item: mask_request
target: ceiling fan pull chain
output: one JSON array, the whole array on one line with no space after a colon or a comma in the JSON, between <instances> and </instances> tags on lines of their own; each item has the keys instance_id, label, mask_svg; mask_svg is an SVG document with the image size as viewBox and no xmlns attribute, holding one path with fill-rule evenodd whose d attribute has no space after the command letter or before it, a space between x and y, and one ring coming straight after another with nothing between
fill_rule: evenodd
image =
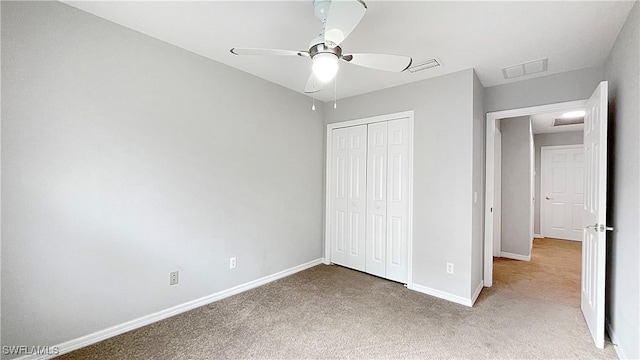
<instances>
[{"instance_id":1,"label":"ceiling fan pull chain","mask_svg":"<svg viewBox=\"0 0 640 360\"><path fill-rule=\"evenodd\" d=\"M338 108L337 107L337 74L336 77L334 79L334 109Z\"/></svg>"},{"instance_id":2,"label":"ceiling fan pull chain","mask_svg":"<svg viewBox=\"0 0 640 360\"><path fill-rule=\"evenodd\" d=\"M312 95L312 111L315 111L315 99ZM316 79L314 75L313 77L313 87L315 90L316 86Z\"/></svg>"}]
</instances>

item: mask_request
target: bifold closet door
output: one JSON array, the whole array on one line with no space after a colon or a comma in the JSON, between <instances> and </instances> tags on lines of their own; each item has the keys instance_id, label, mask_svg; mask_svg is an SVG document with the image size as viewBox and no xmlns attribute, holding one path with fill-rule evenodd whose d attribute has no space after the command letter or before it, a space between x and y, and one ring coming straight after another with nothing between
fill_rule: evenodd
<instances>
[{"instance_id":1,"label":"bifold closet door","mask_svg":"<svg viewBox=\"0 0 640 360\"><path fill-rule=\"evenodd\" d=\"M405 119L388 121L387 126L387 142L388 146L387 157L387 231L386 254L386 278L407 284L408 277L409 207L408 191L409 187L409 121Z\"/></svg>"},{"instance_id":2,"label":"bifold closet door","mask_svg":"<svg viewBox=\"0 0 640 360\"><path fill-rule=\"evenodd\" d=\"M386 277L386 260L387 216L387 154L388 150L387 141L387 122L368 124L368 148L367 171L367 208L366 239L366 257L365 272L382 277Z\"/></svg>"},{"instance_id":3,"label":"bifold closet door","mask_svg":"<svg viewBox=\"0 0 640 360\"><path fill-rule=\"evenodd\" d=\"M365 244L366 186L367 125L333 130L332 153L332 189L331 210L333 227L332 262L361 271L365 271Z\"/></svg>"},{"instance_id":4,"label":"bifold closet door","mask_svg":"<svg viewBox=\"0 0 640 360\"><path fill-rule=\"evenodd\" d=\"M367 194L367 208L366 257L365 272L399 282L406 283L408 278L408 219L409 213L408 190L409 186L408 169L409 143L409 122L405 119L368 124Z\"/></svg>"}]
</instances>

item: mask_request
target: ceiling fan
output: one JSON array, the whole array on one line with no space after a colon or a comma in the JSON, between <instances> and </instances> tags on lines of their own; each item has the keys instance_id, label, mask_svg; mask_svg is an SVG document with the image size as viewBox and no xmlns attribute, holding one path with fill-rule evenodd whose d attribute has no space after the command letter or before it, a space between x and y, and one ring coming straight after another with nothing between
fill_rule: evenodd
<instances>
[{"instance_id":1,"label":"ceiling fan","mask_svg":"<svg viewBox=\"0 0 640 360\"><path fill-rule=\"evenodd\" d=\"M374 69L395 72L402 72L410 66L412 61L411 57L405 56L386 54L358 53L354 54L344 54L340 45L359 23L368 9L363 0L314 0L314 14L322 22L323 30L311 43L308 51L302 51L254 48L231 48L230 52L235 55L264 55L305 57L312 59L312 72L305 87L304 93L313 93L321 90L321 84L331 81L337 73L339 60L349 63Z\"/></svg>"}]
</instances>

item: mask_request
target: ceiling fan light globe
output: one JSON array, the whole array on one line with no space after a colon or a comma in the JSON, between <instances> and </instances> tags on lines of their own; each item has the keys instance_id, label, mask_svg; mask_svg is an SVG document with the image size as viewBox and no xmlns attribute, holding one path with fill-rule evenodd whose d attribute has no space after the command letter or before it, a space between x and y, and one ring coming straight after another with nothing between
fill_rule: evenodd
<instances>
[{"instance_id":1,"label":"ceiling fan light globe","mask_svg":"<svg viewBox=\"0 0 640 360\"><path fill-rule=\"evenodd\" d=\"M318 80L324 83L328 82L334 78L338 70L338 59L336 55L332 53L318 53L313 58L313 62L312 69L315 76Z\"/></svg>"}]
</instances>

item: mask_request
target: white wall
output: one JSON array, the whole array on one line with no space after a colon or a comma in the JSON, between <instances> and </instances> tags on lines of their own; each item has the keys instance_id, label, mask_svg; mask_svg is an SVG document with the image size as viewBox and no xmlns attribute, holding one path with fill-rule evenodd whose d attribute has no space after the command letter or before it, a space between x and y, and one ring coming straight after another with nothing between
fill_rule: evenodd
<instances>
[{"instance_id":1,"label":"white wall","mask_svg":"<svg viewBox=\"0 0 640 360\"><path fill-rule=\"evenodd\" d=\"M57 2L2 2L2 345L54 345L238 285L321 257L322 232L323 132L322 110L311 112L309 98L240 71L193 54ZM169 271L180 270L180 285L169 287ZM237 256L237 269L230 271L228 266L230 256Z\"/></svg>"},{"instance_id":2,"label":"white wall","mask_svg":"<svg viewBox=\"0 0 640 360\"><path fill-rule=\"evenodd\" d=\"M615 228L607 242L608 247L607 268L607 320L613 341L618 344L619 354L631 359L640 358L640 195L640 70L640 3L636 1L613 47L604 67L605 79L609 81L609 99L610 115L609 174L608 179L610 186L608 223Z\"/></svg>"},{"instance_id":3,"label":"white wall","mask_svg":"<svg viewBox=\"0 0 640 360\"><path fill-rule=\"evenodd\" d=\"M473 84L473 184L474 200L472 214L473 229L472 234L472 248L471 259L472 269L471 290L472 296L483 279L483 273L484 245L483 241L484 233L484 216L485 198L484 194L485 184L485 142L486 122L484 118L483 104L484 98L484 89L480 81L474 71Z\"/></svg>"},{"instance_id":4,"label":"white wall","mask_svg":"<svg viewBox=\"0 0 640 360\"><path fill-rule=\"evenodd\" d=\"M572 145L577 144L583 144L583 131L575 131L573 132L552 133L536 134L534 136L535 154L535 186L534 233L537 234L541 234L540 225L540 204L542 203L541 186L541 147L544 146Z\"/></svg>"},{"instance_id":5,"label":"white wall","mask_svg":"<svg viewBox=\"0 0 640 360\"><path fill-rule=\"evenodd\" d=\"M335 110L332 103L325 104L325 121L331 123L409 110L414 110L414 214L413 279L416 284L467 299L471 296L471 251L473 232L473 163L474 159L473 104L473 70L465 70L460 72L340 100ZM454 263L455 274L446 274L446 262Z\"/></svg>"},{"instance_id":6,"label":"white wall","mask_svg":"<svg viewBox=\"0 0 640 360\"><path fill-rule=\"evenodd\" d=\"M530 245L531 239L530 235L531 213L531 171L530 116L500 119L502 137L502 170L501 181L502 185L501 202L502 217L501 222L502 226L501 233L501 252L519 255L526 257L530 256Z\"/></svg>"}]
</instances>

